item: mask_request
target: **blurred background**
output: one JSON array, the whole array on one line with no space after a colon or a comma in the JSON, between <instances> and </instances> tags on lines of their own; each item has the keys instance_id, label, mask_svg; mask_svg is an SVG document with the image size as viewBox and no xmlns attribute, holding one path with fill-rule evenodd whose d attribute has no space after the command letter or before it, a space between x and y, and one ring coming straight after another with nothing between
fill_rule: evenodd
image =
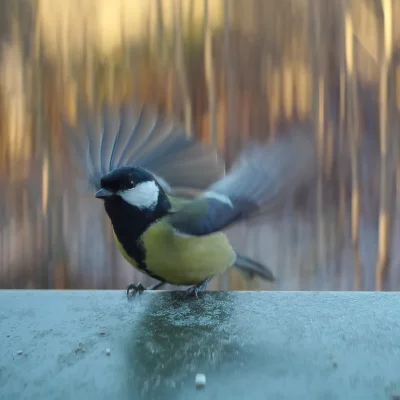
<instances>
[{"instance_id":1,"label":"blurred background","mask_svg":"<svg viewBox=\"0 0 400 400\"><path fill-rule=\"evenodd\" d=\"M391 0L113 0L0 0L0 288L123 288L132 281L152 282L133 270L122 258L113 242L109 221L100 202L92 194L78 188L79 175L67 150L68 139L61 128L60 115L66 115L73 122L79 100L96 110L104 101L116 103L129 99L156 105L166 113L177 117L204 142L216 145L229 166L237 153L254 137L267 140L288 130L306 129L316 140L320 165L316 179L299 202L289 201L278 214L250 224L241 224L229 229L229 237L239 251L269 265L278 278L274 285L256 281L247 283L236 270L215 278L210 287L214 289L337 290L400 290L400 228L399 224L400 160L399 114L400 100L400 1Z\"/></svg>"}]
</instances>

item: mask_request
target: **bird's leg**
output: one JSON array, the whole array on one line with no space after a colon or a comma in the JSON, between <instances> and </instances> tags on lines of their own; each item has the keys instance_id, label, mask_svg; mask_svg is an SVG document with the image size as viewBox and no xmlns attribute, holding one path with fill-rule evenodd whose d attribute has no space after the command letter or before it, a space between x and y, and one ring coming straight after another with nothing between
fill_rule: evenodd
<instances>
[{"instance_id":1,"label":"bird's leg","mask_svg":"<svg viewBox=\"0 0 400 400\"><path fill-rule=\"evenodd\" d=\"M138 293L140 294L141 293L146 290L146 291L151 290L155 290L164 285L166 283L164 282L160 281L147 288L144 287L141 283L137 284L138 285L132 283L127 286L127 296L132 296Z\"/></svg>"},{"instance_id":2,"label":"bird's leg","mask_svg":"<svg viewBox=\"0 0 400 400\"><path fill-rule=\"evenodd\" d=\"M185 292L184 296L187 297L192 296L194 295L197 299L198 295L198 292L204 291L207 287L207 286L211 279L211 277L209 277L200 283L196 285L190 286Z\"/></svg>"},{"instance_id":3,"label":"bird's leg","mask_svg":"<svg viewBox=\"0 0 400 400\"><path fill-rule=\"evenodd\" d=\"M166 283L161 281L159 282L158 282L154 284L153 285L148 287L146 290L155 290L159 288L165 284Z\"/></svg>"}]
</instances>

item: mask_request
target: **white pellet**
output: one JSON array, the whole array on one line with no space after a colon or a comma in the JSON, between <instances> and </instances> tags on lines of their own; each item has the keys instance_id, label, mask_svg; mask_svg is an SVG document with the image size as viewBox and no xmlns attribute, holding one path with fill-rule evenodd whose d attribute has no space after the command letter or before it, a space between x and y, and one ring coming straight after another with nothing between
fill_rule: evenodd
<instances>
[{"instance_id":1,"label":"white pellet","mask_svg":"<svg viewBox=\"0 0 400 400\"><path fill-rule=\"evenodd\" d=\"M196 374L195 378L195 382L196 386L200 388L200 387L204 387L206 384L206 376L203 374Z\"/></svg>"},{"instance_id":2,"label":"white pellet","mask_svg":"<svg viewBox=\"0 0 400 400\"><path fill-rule=\"evenodd\" d=\"M110 348L107 348L105 352L106 352L106 355L110 355L111 353L111 352Z\"/></svg>"},{"instance_id":3,"label":"white pellet","mask_svg":"<svg viewBox=\"0 0 400 400\"><path fill-rule=\"evenodd\" d=\"M17 355L22 355L23 353L23 351L22 350L18 350L17 353Z\"/></svg>"}]
</instances>

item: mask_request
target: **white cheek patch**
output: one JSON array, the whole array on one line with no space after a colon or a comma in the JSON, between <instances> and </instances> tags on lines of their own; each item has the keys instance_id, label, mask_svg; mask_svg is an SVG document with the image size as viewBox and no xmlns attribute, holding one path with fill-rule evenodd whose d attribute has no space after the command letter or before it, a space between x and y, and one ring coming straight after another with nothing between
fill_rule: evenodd
<instances>
[{"instance_id":1,"label":"white cheek patch","mask_svg":"<svg viewBox=\"0 0 400 400\"><path fill-rule=\"evenodd\" d=\"M121 191L118 193L123 200L132 205L140 209L154 209L157 205L159 194L159 189L157 185L154 181L148 181L140 183L136 186L134 188L123 191Z\"/></svg>"}]
</instances>

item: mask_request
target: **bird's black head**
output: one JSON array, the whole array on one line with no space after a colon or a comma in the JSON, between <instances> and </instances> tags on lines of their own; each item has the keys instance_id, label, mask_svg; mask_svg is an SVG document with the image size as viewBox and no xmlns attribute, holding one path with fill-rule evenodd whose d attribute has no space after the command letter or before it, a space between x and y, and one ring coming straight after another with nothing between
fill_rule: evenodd
<instances>
[{"instance_id":1,"label":"bird's black head","mask_svg":"<svg viewBox=\"0 0 400 400\"><path fill-rule=\"evenodd\" d=\"M118 203L122 201L141 210L151 211L157 209L160 204L168 200L165 193L152 174L142 168L136 167L121 167L103 176L100 183L101 188L96 194L96 198L102 199L107 203Z\"/></svg>"}]
</instances>

